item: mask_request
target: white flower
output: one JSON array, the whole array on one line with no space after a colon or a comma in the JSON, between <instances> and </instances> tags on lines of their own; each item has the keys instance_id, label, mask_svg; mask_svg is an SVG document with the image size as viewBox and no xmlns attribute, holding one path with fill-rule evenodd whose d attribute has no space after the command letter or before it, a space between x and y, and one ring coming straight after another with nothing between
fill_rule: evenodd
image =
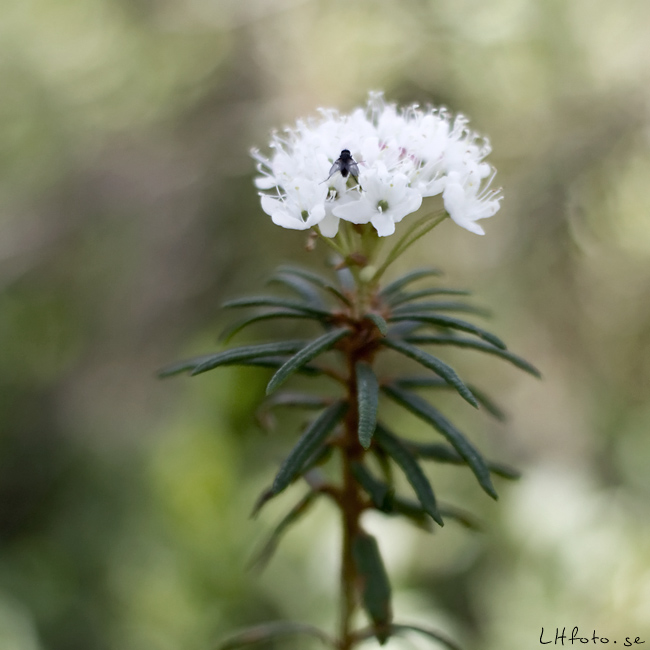
<instances>
[{"instance_id":1,"label":"white flower","mask_svg":"<svg viewBox=\"0 0 650 650\"><path fill-rule=\"evenodd\" d=\"M395 223L400 222L406 215L416 211L422 203L422 195L409 187L409 179L405 174L401 173L390 174L383 163L377 163L376 167L360 174L360 183L363 188L362 196L357 200L348 202L333 209L333 215L356 224L371 223L375 228L379 236L385 236L395 233Z\"/></svg>"},{"instance_id":2,"label":"white flower","mask_svg":"<svg viewBox=\"0 0 650 650\"><path fill-rule=\"evenodd\" d=\"M416 105L399 111L395 105L385 103L380 93L370 94L367 110L358 109L346 115L333 110L321 110L319 119L299 120L294 128L273 136L271 144L273 154L268 158L254 151L260 174L255 181L261 192L262 208L276 224L287 228L303 230L317 226L325 237L337 235L340 219L357 224L371 223L380 237L395 233L395 224L420 208L423 199L442 194L445 209L456 223L476 234L485 234L475 221L494 215L500 207L500 190L488 190L495 171L483 160L490 152L489 143L468 129L466 117L458 116L452 121L445 109L420 110ZM358 179L341 168L330 175L330 170L346 148L358 166Z\"/></svg>"}]
</instances>

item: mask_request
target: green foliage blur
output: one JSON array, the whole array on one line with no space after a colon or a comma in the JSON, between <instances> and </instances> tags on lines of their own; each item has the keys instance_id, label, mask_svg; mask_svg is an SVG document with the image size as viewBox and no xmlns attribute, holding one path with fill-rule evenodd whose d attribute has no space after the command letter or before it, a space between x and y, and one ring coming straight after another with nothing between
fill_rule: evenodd
<instances>
[{"instance_id":1,"label":"green foliage blur","mask_svg":"<svg viewBox=\"0 0 650 650\"><path fill-rule=\"evenodd\" d=\"M471 648L510 650L538 647L540 631L575 627L623 642L626 635L650 641L650 49L650 3L640 0L493 0L243 0L25 0L0 6L0 557L0 649L12 650L201 650L240 626L286 617L332 629L336 614L338 521L324 502L289 534L264 574L246 570L247 563L301 490L296 485L254 521L248 518L257 494L269 483L302 422L281 416L274 432L264 435L254 418L269 372L223 369L192 379L156 380L154 371L177 358L218 349L217 334L232 318L218 309L221 300L258 291L274 266L286 260L320 266L327 254L304 250L304 234L278 229L259 208L248 149L265 146L270 131L327 105L347 110L364 102L369 89L384 89L389 101L443 104L470 117L473 128L490 136L505 201L480 238L447 222L423 240L395 273L423 263L443 267L447 286L469 287L496 314L490 328L544 372L541 383L490 357L450 351L446 359L505 407L510 418L501 426L449 396L443 404L485 453L520 466L525 476L518 484L498 483L501 500L494 505L456 468L433 469L440 499L471 510L483 523L483 535L449 525L432 536L377 517L367 523L378 538L394 585L396 617L437 627ZM260 324L240 340L270 339L280 331ZM429 436L412 417L398 423L413 435ZM429 646L390 640L388 649Z\"/></svg>"}]
</instances>

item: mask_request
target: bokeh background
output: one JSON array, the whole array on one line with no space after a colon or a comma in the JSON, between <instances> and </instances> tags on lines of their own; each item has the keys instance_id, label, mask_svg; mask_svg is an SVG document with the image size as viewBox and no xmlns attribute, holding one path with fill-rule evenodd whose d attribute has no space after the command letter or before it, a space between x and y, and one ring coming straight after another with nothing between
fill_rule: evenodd
<instances>
[{"instance_id":1,"label":"bokeh background","mask_svg":"<svg viewBox=\"0 0 650 650\"><path fill-rule=\"evenodd\" d=\"M252 182L251 146L265 147L269 132L326 105L347 110L364 102L369 89L384 89L390 101L443 104L470 117L473 129L489 134L506 199L481 238L446 223L418 246L408 263L443 266L449 286L470 287L496 314L490 327L545 374L541 383L499 361L464 352L445 357L489 392L510 414L505 425L466 412L451 398L445 405L487 454L514 463L525 472L519 484L498 483L501 499L494 505L459 469L434 473L440 498L473 511L483 522L484 533L470 533L451 523L433 536L377 517L367 524L380 535L394 585L397 616L439 627L471 649L520 650L538 647L542 626L548 641L563 626L623 641L628 636L650 642L650 6L645 0L355 0L27 0L1 3L0 16L0 649L10 650L201 650L240 626L283 617L334 628L338 523L325 502L294 529L265 573L246 570L248 561L299 492L296 486L253 521L247 517L258 492L268 484L300 421L264 435L253 416L268 377L267 371L225 369L193 379L156 380L155 369L182 356L218 349L217 333L229 320L218 304L242 292L256 293L274 265L287 260L321 265L325 251L306 254L302 234L279 229L261 212ZM391 640L387 648L432 646ZM247 339L266 336L259 327Z\"/></svg>"}]
</instances>

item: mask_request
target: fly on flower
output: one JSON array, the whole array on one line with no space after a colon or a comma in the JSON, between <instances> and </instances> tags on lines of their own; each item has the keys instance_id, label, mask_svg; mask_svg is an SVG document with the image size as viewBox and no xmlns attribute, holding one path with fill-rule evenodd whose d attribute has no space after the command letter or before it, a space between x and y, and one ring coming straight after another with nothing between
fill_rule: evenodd
<instances>
[{"instance_id":1,"label":"fly on flower","mask_svg":"<svg viewBox=\"0 0 650 650\"><path fill-rule=\"evenodd\" d=\"M331 178L335 173L340 172L342 177L347 179L348 175L353 177L356 182L358 182L359 170L358 165L352 156L350 150L346 149L343 149L338 159L333 164L329 172L329 176L322 182L325 182Z\"/></svg>"},{"instance_id":2,"label":"fly on flower","mask_svg":"<svg viewBox=\"0 0 650 650\"><path fill-rule=\"evenodd\" d=\"M500 208L501 190L490 188L495 171L485 159L490 152L489 141L468 129L468 121L462 114L452 118L446 110L432 107L421 109L414 105L403 109L385 102L381 94L371 93L366 110L359 108L348 114L322 109L318 118L300 120L281 135L274 135L271 144L274 153L268 158L257 151L253 152L260 173L255 182L261 193L262 208L276 224L286 228L304 230L316 227L325 238L337 236L340 220L359 225L371 223L380 238L394 234L396 224L419 209L431 197L441 195L445 210L454 222L473 233L485 234L478 222L495 214ZM339 156L332 164L332 146L344 145ZM328 177L323 181L324 170L330 165ZM358 180L363 170L363 188ZM350 176L356 183L346 183Z\"/></svg>"}]
</instances>

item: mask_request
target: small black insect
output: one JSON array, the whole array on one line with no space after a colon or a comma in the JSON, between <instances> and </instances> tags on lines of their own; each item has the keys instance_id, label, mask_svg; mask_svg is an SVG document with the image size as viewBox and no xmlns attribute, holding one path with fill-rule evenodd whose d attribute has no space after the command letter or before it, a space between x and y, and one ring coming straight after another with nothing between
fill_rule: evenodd
<instances>
[{"instance_id":1,"label":"small black insect","mask_svg":"<svg viewBox=\"0 0 650 650\"><path fill-rule=\"evenodd\" d=\"M340 172L342 177L347 178L349 174L356 182L359 175L358 164L351 155L350 151L347 149L343 149L340 154L339 158L335 161L330 169L328 178L325 180L329 180L335 173Z\"/></svg>"}]
</instances>

